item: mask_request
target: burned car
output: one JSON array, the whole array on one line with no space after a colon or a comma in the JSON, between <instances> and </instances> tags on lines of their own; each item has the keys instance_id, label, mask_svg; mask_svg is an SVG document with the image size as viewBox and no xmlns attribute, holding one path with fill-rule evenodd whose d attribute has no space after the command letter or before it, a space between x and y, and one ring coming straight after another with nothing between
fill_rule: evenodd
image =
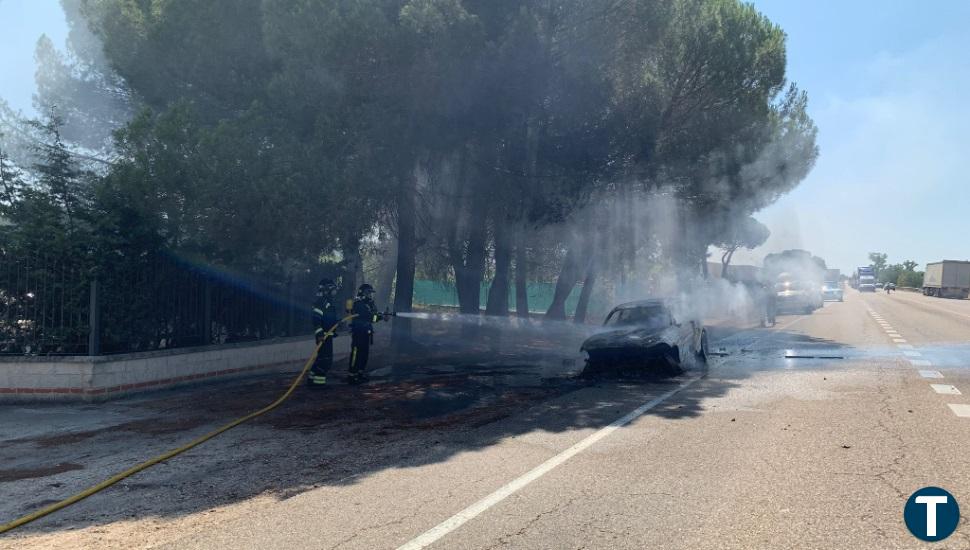
<instances>
[{"instance_id":1,"label":"burned car","mask_svg":"<svg viewBox=\"0 0 970 550\"><path fill-rule=\"evenodd\" d=\"M609 370L627 370L631 367L642 369L657 367L659 372L679 372L684 364L706 362L708 351L708 332L698 320L678 320L665 300L655 299L632 302L617 306L608 314L604 323L606 330L589 337L579 349L587 354L587 364L583 374L595 374Z\"/></svg>"}]
</instances>

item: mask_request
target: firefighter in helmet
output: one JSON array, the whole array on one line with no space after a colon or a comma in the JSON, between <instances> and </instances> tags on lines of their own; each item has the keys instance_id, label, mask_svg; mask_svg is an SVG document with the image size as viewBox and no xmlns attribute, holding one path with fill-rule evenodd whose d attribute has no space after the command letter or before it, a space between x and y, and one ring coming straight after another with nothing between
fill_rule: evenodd
<instances>
[{"instance_id":1,"label":"firefighter in helmet","mask_svg":"<svg viewBox=\"0 0 970 550\"><path fill-rule=\"evenodd\" d=\"M336 297L339 287L332 279L322 278L318 285L316 296L312 309L316 343L320 346L315 360L308 374L307 384L313 387L324 387L327 382L326 376L333 364L333 339L336 335L336 326L340 321L336 305Z\"/></svg>"},{"instance_id":2,"label":"firefighter in helmet","mask_svg":"<svg viewBox=\"0 0 970 550\"><path fill-rule=\"evenodd\" d=\"M351 333L352 337L348 382L353 383L362 383L368 380L366 369L369 356L369 349L373 341L373 323L388 319L390 314L379 312L373 298L375 291L371 285L365 283L360 286L356 297L352 303L351 311L355 316L351 321Z\"/></svg>"}]
</instances>

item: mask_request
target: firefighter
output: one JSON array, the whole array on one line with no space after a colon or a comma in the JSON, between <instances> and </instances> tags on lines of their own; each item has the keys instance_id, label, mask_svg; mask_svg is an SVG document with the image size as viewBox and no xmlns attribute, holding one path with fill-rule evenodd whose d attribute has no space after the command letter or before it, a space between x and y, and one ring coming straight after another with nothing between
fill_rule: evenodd
<instances>
[{"instance_id":1,"label":"firefighter","mask_svg":"<svg viewBox=\"0 0 970 550\"><path fill-rule=\"evenodd\" d=\"M369 356L369 349L373 341L373 323L388 319L388 315L380 313L373 299L375 291L371 285L365 283L360 286L357 293L357 297L353 300L351 311L355 316L351 321L351 332L352 338L348 372L348 383L362 383L368 380L366 369Z\"/></svg>"},{"instance_id":2,"label":"firefighter","mask_svg":"<svg viewBox=\"0 0 970 550\"><path fill-rule=\"evenodd\" d=\"M313 307L313 319L315 327L315 338L319 348L315 361L308 374L307 382L310 387L324 387L327 381L326 376L333 364L333 339L336 335L335 325L339 323L340 319L335 305L335 300L339 287L334 281L328 278L323 278L319 283Z\"/></svg>"}]
</instances>

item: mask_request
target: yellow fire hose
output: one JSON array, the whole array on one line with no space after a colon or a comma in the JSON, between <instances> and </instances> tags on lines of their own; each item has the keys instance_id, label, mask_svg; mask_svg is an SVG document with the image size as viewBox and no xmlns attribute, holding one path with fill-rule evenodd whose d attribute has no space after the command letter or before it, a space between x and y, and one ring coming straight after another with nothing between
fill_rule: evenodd
<instances>
[{"instance_id":1,"label":"yellow fire hose","mask_svg":"<svg viewBox=\"0 0 970 550\"><path fill-rule=\"evenodd\" d=\"M324 338L318 345L297 376L283 394L268 406L239 418L217 429L199 437L184 445L134 466L76 494L42 509L0 526L0 535L53 513L78 502L107 488L122 480L159 463L168 460L213 438L243 423L273 410L289 398L314 362L323 343L326 339L331 337L340 324L350 320L357 315L348 315L324 333Z\"/></svg>"}]
</instances>

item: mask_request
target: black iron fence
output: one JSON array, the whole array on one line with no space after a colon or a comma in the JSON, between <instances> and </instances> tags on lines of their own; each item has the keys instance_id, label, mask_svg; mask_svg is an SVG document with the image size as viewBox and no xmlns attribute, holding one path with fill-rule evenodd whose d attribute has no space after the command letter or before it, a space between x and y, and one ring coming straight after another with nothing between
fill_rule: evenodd
<instances>
[{"instance_id":1,"label":"black iron fence","mask_svg":"<svg viewBox=\"0 0 970 550\"><path fill-rule=\"evenodd\" d=\"M0 252L0 354L87 354L89 331L89 286L82 268L76 262L34 254L13 259Z\"/></svg>"},{"instance_id":2,"label":"black iron fence","mask_svg":"<svg viewBox=\"0 0 970 550\"><path fill-rule=\"evenodd\" d=\"M201 267L167 256L108 264L96 270L69 260L39 256L11 258L0 252L0 355L99 355L237 342L312 333L308 304L314 291L311 279L266 282Z\"/></svg>"}]
</instances>

